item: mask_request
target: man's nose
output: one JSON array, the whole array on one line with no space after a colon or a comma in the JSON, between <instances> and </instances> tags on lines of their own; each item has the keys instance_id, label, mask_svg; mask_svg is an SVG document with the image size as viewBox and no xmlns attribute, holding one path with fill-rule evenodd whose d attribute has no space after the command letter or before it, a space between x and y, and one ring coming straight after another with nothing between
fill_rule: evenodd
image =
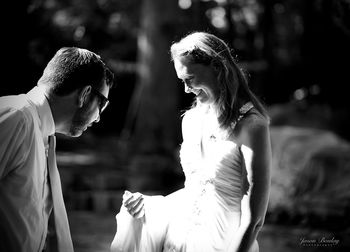
<instances>
[{"instance_id":1,"label":"man's nose","mask_svg":"<svg viewBox=\"0 0 350 252\"><path fill-rule=\"evenodd\" d=\"M98 115L94 122L97 123L100 121L100 114L98 114Z\"/></svg>"}]
</instances>

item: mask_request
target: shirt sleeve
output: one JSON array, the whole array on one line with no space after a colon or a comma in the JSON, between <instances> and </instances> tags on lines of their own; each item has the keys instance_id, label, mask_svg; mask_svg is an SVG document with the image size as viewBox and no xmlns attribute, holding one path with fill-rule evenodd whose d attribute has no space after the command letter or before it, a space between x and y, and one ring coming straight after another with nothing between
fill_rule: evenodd
<instances>
[{"instance_id":1,"label":"shirt sleeve","mask_svg":"<svg viewBox=\"0 0 350 252\"><path fill-rule=\"evenodd\" d=\"M26 159L30 150L28 143L28 129L30 126L28 120L23 111L13 108L6 107L8 108L0 108L0 180L4 178L8 174L12 171L21 166Z\"/></svg>"}]
</instances>

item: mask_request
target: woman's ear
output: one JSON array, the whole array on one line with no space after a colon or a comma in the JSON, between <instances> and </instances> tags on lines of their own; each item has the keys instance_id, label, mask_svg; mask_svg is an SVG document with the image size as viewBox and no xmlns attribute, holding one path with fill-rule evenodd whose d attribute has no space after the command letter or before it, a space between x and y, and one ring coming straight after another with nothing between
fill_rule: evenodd
<instances>
[{"instance_id":1,"label":"woman's ear","mask_svg":"<svg viewBox=\"0 0 350 252\"><path fill-rule=\"evenodd\" d=\"M86 86L81 89L80 90L78 93L78 106L81 108L84 104L85 103L87 102L88 97L91 92L91 86L89 85L90 86Z\"/></svg>"}]
</instances>

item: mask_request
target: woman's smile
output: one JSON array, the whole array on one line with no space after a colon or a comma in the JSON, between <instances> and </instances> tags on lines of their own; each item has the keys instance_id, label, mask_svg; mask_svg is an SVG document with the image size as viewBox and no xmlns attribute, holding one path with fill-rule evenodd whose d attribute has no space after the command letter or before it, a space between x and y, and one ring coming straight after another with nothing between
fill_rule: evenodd
<instances>
[{"instance_id":1,"label":"woman's smile","mask_svg":"<svg viewBox=\"0 0 350 252\"><path fill-rule=\"evenodd\" d=\"M217 79L215 74L211 66L209 65L194 64L185 58L174 59L175 68L178 78L184 82L185 88L185 93L193 93L196 97L199 102L203 103L210 104L215 102L219 96L219 87Z\"/></svg>"}]
</instances>

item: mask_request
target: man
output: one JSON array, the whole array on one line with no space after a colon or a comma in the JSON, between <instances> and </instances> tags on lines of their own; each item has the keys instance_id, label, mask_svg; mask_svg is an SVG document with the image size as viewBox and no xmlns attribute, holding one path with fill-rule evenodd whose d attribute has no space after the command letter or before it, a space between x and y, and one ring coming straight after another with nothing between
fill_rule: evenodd
<instances>
[{"instance_id":1,"label":"man","mask_svg":"<svg viewBox=\"0 0 350 252\"><path fill-rule=\"evenodd\" d=\"M0 251L13 252L44 252L48 229L48 222L51 212L53 213L57 239L57 247L60 252L66 252L73 251L73 249L66 212L62 198L62 190L54 157L54 134L59 133L73 137L78 137L95 122L100 121L100 115L108 104L109 89L113 86L113 75L98 55L88 50L74 47L67 47L59 49L46 67L36 86L26 94L0 97Z\"/></svg>"}]
</instances>

